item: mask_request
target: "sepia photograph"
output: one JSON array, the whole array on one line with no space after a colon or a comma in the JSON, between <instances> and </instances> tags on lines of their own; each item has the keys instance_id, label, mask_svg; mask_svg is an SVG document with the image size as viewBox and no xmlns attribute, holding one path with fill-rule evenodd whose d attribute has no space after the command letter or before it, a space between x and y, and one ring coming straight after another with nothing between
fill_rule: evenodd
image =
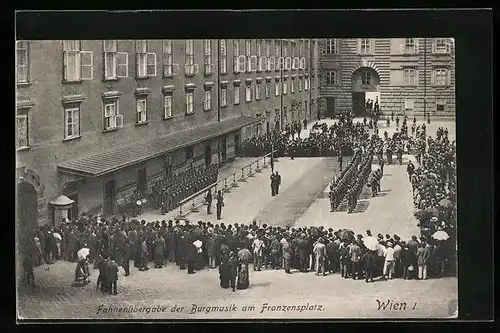
<instances>
[{"instance_id":1,"label":"sepia photograph","mask_svg":"<svg viewBox=\"0 0 500 333\"><path fill-rule=\"evenodd\" d=\"M186 39L16 40L16 274L17 316L19 320L109 320L362 319L445 319L458 317L458 299L455 47L453 35L432 37L316 38Z\"/></svg>"}]
</instances>

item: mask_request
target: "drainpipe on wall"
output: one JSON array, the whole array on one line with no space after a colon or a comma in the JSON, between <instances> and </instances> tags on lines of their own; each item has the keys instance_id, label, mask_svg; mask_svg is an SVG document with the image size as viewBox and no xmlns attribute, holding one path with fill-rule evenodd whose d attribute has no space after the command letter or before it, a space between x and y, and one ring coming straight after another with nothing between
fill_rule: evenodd
<instances>
[{"instance_id":1,"label":"drainpipe on wall","mask_svg":"<svg viewBox=\"0 0 500 333\"><path fill-rule=\"evenodd\" d=\"M426 60L427 56L427 38L424 38L424 116L425 118L426 110L426 103L427 99L426 95L427 91L427 68Z\"/></svg>"},{"instance_id":2,"label":"drainpipe on wall","mask_svg":"<svg viewBox=\"0 0 500 333\"><path fill-rule=\"evenodd\" d=\"M283 73L285 66L285 58L283 63L284 65L283 69L280 69L280 130L281 132L283 128L285 128L283 123L284 119L283 110L284 106L283 97L284 81L283 80ZM283 39L280 39L280 57L283 57Z\"/></svg>"},{"instance_id":3,"label":"drainpipe on wall","mask_svg":"<svg viewBox=\"0 0 500 333\"><path fill-rule=\"evenodd\" d=\"M308 108L310 109L305 111L309 111L309 122L311 119L311 114L312 108L311 104L312 100L312 75L311 71L313 60L313 54L314 54L312 46L312 40L314 40L310 38L309 41L309 51L308 68L309 74L307 77L308 80L310 80L309 87L309 105Z\"/></svg>"}]
</instances>

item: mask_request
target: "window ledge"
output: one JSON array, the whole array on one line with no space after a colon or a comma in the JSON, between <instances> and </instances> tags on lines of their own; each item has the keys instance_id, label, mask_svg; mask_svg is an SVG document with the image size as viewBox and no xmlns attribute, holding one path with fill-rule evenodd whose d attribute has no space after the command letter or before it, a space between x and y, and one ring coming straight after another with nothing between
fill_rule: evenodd
<instances>
[{"instance_id":1,"label":"window ledge","mask_svg":"<svg viewBox=\"0 0 500 333\"><path fill-rule=\"evenodd\" d=\"M146 80L152 77L153 76L136 76L135 78L138 80Z\"/></svg>"},{"instance_id":2,"label":"window ledge","mask_svg":"<svg viewBox=\"0 0 500 333\"><path fill-rule=\"evenodd\" d=\"M82 135L77 135L79 136L68 137L70 138L65 138L64 137L63 142L66 142L82 138Z\"/></svg>"},{"instance_id":3,"label":"window ledge","mask_svg":"<svg viewBox=\"0 0 500 333\"><path fill-rule=\"evenodd\" d=\"M135 126L138 127L136 126L141 126L149 124L149 121L147 121L138 123L136 121Z\"/></svg>"},{"instance_id":4,"label":"window ledge","mask_svg":"<svg viewBox=\"0 0 500 333\"><path fill-rule=\"evenodd\" d=\"M78 84L83 83L84 80L80 80L82 79L78 80L72 81L63 80L62 83L65 84Z\"/></svg>"},{"instance_id":5,"label":"window ledge","mask_svg":"<svg viewBox=\"0 0 500 333\"><path fill-rule=\"evenodd\" d=\"M223 75L227 75L228 74L227 70L226 72L222 72L219 74Z\"/></svg>"},{"instance_id":6,"label":"window ledge","mask_svg":"<svg viewBox=\"0 0 500 333\"><path fill-rule=\"evenodd\" d=\"M164 78L173 78L176 76L174 74L168 75L164 74L163 77Z\"/></svg>"},{"instance_id":7,"label":"window ledge","mask_svg":"<svg viewBox=\"0 0 500 333\"><path fill-rule=\"evenodd\" d=\"M234 105L240 105L240 103L234 103Z\"/></svg>"},{"instance_id":8,"label":"window ledge","mask_svg":"<svg viewBox=\"0 0 500 333\"><path fill-rule=\"evenodd\" d=\"M103 133L107 133L116 131L121 127L115 127L113 128L104 129L103 132Z\"/></svg>"},{"instance_id":9,"label":"window ledge","mask_svg":"<svg viewBox=\"0 0 500 333\"><path fill-rule=\"evenodd\" d=\"M27 87L31 86L32 82L20 82L16 83L17 85L17 87Z\"/></svg>"},{"instance_id":10,"label":"window ledge","mask_svg":"<svg viewBox=\"0 0 500 333\"><path fill-rule=\"evenodd\" d=\"M227 105L222 105L219 107L223 108L227 108L229 106Z\"/></svg>"},{"instance_id":11,"label":"window ledge","mask_svg":"<svg viewBox=\"0 0 500 333\"><path fill-rule=\"evenodd\" d=\"M185 77L193 77L197 75L195 74L191 74L185 73L185 75L184 73Z\"/></svg>"},{"instance_id":12,"label":"window ledge","mask_svg":"<svg viewBox=\"0 0 500 333\"><path fill-rule=\"evenodd\" d=\"M115 78L105 78L104 77L103 82L118 82L119 80L119 78L117 77Z\"/></svg>"},{"instance_id":13,"label":"window ledge","mask_svg":"<svg viewBox=\"0 0 500 333\"><path fill-rule=\"evenodd\" d=\"M204 76L212 76L213 74L213 72L209 72L211 73L204 73Z\"/></svg>"},{"instance_id":14,"label":"window ledge","mask_svg":"<svg viewBox=\"0 0 500 333\"><path fill-rule=\"evenodd\" d=\"M170 117L164 117L163 120L168 121L166 120L170 120L174 118L173 116L168 116Z\"/></svg>"},{"instance_id":15,"label":"window ledge","mask_svg":"<svg viewBox=\"0 0 500 333\"><path fill-rule=\"evenodd\" d=\"M195 114L195 112L187 113L186 111L185 116L190 116Z\"/></svg>"},{"instance_id":16,"label":"window ledge","mask_svg":"<svg viewBox=\"0 0 500 333\"><path fill-rule=\"evenodd\" d=\"M31 146L26 146L22 147L18 147L16 150L19 152L20 151L26 151L31 149Z\"/></svg>"},{"instance_id":17,"label":"window ledge","mask_svg":"<svg viewBox=\"0 0 500 333\"><path fill-rule=\"evenodd\" d=\"M208 109L204 109L204 112L208 112L212 111L212 108Z\"/></svg>"}]
</instances>

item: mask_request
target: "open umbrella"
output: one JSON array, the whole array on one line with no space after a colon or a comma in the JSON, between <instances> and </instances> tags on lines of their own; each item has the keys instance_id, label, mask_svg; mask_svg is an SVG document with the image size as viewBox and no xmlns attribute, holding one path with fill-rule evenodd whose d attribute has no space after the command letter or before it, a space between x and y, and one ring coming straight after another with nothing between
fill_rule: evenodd
<instances>
[{"instance_id":1,"label":"open umbrella","mask_svg":"<svg viewBox=\"0 0 500 333\"><path fill-rule=\"evenodd\" d=\"M193 246L194 244L197 249L197 252L200 253L202 252L202 248L201 248L203 243L201 242L203 241L197 240L193 242Z\"/></svg>"},{"instance_id":2,"label":"open umbrella","mask_svg":"<svg viewBox=\"0 0 500 333\"><path fill-rule=\"evenodd\" d=\"M62 240L62 236L58 233L54 232L53 235L53 237L57 240L61 241Z\"/></svg>"},{"instance_id":3,"label":"open umbrella","mask_svg":"<svg viewBox=\"0 0 500 333\"><path fill-rule=\"evenodd\" d=\"M438 240L446 240L450 237L449 236L446 232L442 230L437 230L432 236L433 239Z\"/></svg>"},{"instance_id":4,"label":"open umbrella","mask_svg":"<svg viewBox=\"0 0 500 333\"><path fill-rule=\"evenodd\" d=\"M345 229L338 231L338 237L342 240L348 241L354 239L354 233L352 231Z\"/></svg>"},{"instance_id":5,"label":"open umbrella","mask_svg":"<svg viewBox=\"0 0 500 333\"><path fill-rule=\"evenodd\" d=\"M82 248L77 252L77 256L79 261L85 259L90 253L90 252L89 248Z\"/></svg>"},{"instance_id":6,"label":"open umbrella","mask_svg":"<svg viewBox=\"0 0 500 333\"><path fill-rule=\"evenodd\" d=\"M436 216L439 214L439 210L437 208L433 207L428 207L425 211L428 213L433 215Z\"/></svg>"},{"instance_id":7,"label":"open umbrella","mask_svg":"<svg viewBox=\"0 0 500 333\"><path fill-rule=\"evenodd\" d=\"M379 243L377 239L375 237L371 236L366 236L368 237L363 238L363 242L366 248L373 251L376 250L377 250Z\"/></svg>"},{"instance_id":8,"label":"open umbrella","mask_svg":"<svg viewBox=\"0 0 500 333\"><path fill-rule=\"evenodd\" d=\"M439 204L441 207L452 208L453 206L453 202L450 200L445 198L440 201L439 200Z\"/></svg>"}]
</instances>

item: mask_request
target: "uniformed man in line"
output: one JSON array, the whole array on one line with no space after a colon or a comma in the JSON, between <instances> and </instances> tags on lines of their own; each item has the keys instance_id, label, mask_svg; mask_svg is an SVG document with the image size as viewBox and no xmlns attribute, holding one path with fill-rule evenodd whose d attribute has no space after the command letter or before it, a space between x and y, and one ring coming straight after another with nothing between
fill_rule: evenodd
<instances>
[{"instance_id":1,"label":"uniformed man in line","mask_svg":"<svg viewBox=\"0 0 500 333\"><path fill-rule=\"evenodd\" d=\"M275 172L276 186L276 195L280 194L279 193L279 188L281 184L281 175L279 175L278 171Z\"/></svg>"},{"instance_id":2,"label":"uniformed man in line","mask_svg":"<svg viewBox=\"0 0 500 333\"><path fill-rule=\"evenodd\" d=\"M276 177L274 173L271 173L270 179L271 193L272 196L276 196Z\"/></svg>"},{"instance_id":3,"label":"uniformed man in line","mask_svg":"<svg viewBox=\"0 0 500 333\"><path fill-rule=\"evenodd\" d=\"M350 188L347 193L348 207L348 214L352 213L354 211L356 204L356 199L354 191L354 188Z\"/></svg>"},{"instance_id":4,"label":"uniformed man in line","mask_svg":"<svg viewBox=\"0 0 500 333\"><path fill-rule=\"evenodd\" d=\"M398 115L396 118L396 128L399 128L399 123L400 119Z\"/></svg>"},{"instance_id":5,"label":"uniformed man in line","mask_svg":"<svg viewBox=\"0 0 500 333\"><path fill-rule=\"evenodd\" d=\"M207 215L210 215L211 213L212 196L211 189L208 189L205 199L207 204Z\"/></svg>"},{"instance_id":6,"label":"uniformed man in line","mask_svg":"<svg viewBox=\"0 0 500 333\"><path fill-rule=\"evenodd\" d=\"M223 197L221 192L220 189L217 193L217 201L216 205L217 211L217 220L221 220L222 207L224 206Z\"/></svg>"},{"instance_id":7,"label":"uniformed man in line","mask_svg":"<svg viewBox=\"0 0 500 333\"><path fill-rule=\"evenodd\" d=\"M399 163L399 165L402 165L403 161L403 146L402 142L399 142L397 146L397 150L396 152Z\"/></svg>"}]
</instances>

